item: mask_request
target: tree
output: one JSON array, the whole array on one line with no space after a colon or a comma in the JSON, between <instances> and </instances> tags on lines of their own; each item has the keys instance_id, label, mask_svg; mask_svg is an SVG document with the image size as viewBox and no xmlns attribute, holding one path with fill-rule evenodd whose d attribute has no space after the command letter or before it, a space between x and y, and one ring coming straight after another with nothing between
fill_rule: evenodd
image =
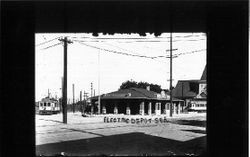
<instances>
[{"instance_id":1,"label":"tree","mask_svg":"<svg viewBox=\"0 0 250 157\"><path fill-rule=\"evenodd\" d=\"M129 80L127 81L123 82L119 89L119 90L121 89L125 89L134 88L132 87L137 88L141 88L145 89L148 87L146 86L150 86L150 90L155 92L160 93L162 90L161 86L159 85L146 82L138 82L130 80L129 82Z\"/></svg>"},{"instance_id":2,"label":"tree","mask_svg":"<svg viewBox=\"0 0 250 157\"><path fill-rule=\"evenodd\" d=\"M127 81L122 83L122 86L121 84L120 89L128 89L133 87L137 87L137 82L131 80L130 82L129 80Z\"/></svg>"}]
</instances>

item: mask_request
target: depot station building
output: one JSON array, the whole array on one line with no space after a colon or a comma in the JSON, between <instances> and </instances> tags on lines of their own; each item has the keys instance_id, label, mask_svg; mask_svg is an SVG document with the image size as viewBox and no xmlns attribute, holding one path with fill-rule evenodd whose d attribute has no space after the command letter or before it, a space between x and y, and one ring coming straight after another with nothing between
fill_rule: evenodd
<instances>
[{"instance_id":1,"label":"depot station building","mask_svg":"<svg viewBox=\"0 0 250 157\"><path fill-rule=\"evenodd\" d=\"M109 114L115 114L136 115L159 115L164 114L168 116L170 113L170 96L168 95L163 91L161 93L157 93L153 91L150 91L150 87L148 85L147 89L137 88L124 89L109 93L101 95L100 97L98 96L92 97L91 96L90 101L92 108L92 113ZM183 112L184 101L176 98L172 98L173 108L173 114L178 114L182 112ZM100 108L98 108L98 102L100 99Z\"/></svg>"}]
</instances>

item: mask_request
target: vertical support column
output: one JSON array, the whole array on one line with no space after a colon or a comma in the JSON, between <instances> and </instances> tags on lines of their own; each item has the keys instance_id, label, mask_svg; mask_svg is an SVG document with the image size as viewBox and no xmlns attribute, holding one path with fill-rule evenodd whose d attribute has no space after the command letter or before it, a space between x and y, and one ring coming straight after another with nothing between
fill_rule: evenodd
<instances>
[{"instance_id":1,"label":"vertical support column","mask_svg":"<svg viewBox=\"0 0 250 157\"><path fill-rule=\"evenodd\" d=\"M140 103L140 115L144 115L144 101Z\"/></svg>"},{"instance_id":2,"label":"vertical support column","mask_svg":"<svg viewBox=\"0 0 250 157\"><path fill-rule=\"evenodd\" d=\"M175 109L176 111L175 103L173 101L172 106L172 114L176 114Z\"/></svg>"},{"instance_id":3,"label":"vertical support column","mask_svg":"<svg viewBox=\"0 0 250 157\"><path fill-rule=\"evenodd\" d=\"M148 115L151 115L152 113L152 104L153 103L149 102L148 107Z\"/></svg>"},{"instance_id":4,"label":"vertical support column","mask_svg":"<svg viewBox=\"0 0 250 157\"><path fill-rule=\"evenodd\" d=\"M158 104L159 113L161 116L161 103Z\"/></svg>"},{"instance_id":5,"label":"vertical support column","mask_svg":"<svg viewBox=\"0 0 250 157\"><path fill-rule=\"evenodd\" d=\"M166 103L165 106L165 114L168 115L169 115L170 109L170 103Z\"/></svg>"},{"instance_id":6,"label":"vertical support column","mask_svg":"<svg viewBox=\"0 0 250 157\"><path fill-rule=\"evenodd\" d=\"M181 112L181 105L179 101L178 103L178 114L182 113Z\"/></svg>"},{"instance_id":7,"label":"vertical support column","mask_svg":"<svg viewBox=\"0 0 250 157\"><path fill-rule=\"evenodd\" d=\"M102 114L106 114L106 107L104 103L102 105Z\"/></svg>"},{"instance_id":8,"label":"vertical support column","mask_svg":"<svg viewBox=\"0 0 250 157\"><path fill-rule=\"evenodd\" d=\"M126 111L126 115L130 115L131 113L129 104L127 102Z\"/></svg>"},{"instance_id":9,"label":"vertical support column","mask_svg":"<svg viewBox=\"0 0 250 157\"><path fill-rule=\"evenodd\" d=\"M116 103L114 109L114 114L118 114L118 108Z\"/></svg>"}]
</instances>

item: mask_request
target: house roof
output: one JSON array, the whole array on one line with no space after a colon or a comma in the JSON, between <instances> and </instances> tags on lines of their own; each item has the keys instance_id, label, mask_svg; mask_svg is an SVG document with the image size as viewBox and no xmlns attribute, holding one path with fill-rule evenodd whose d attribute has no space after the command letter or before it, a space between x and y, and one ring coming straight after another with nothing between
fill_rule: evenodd
<instances>
[{"instance_id":1,"label":"house roof","mask_svg":"<svg viewBox=\"0 0 250 157\"><path fill-rule=\"evenodd\" d=\"M192 98L196 97L199 93L199 84L202 83L206 83L206 72L207 74L206 65L203 72L203 73L200 80L180 80L178 81L176 86L173 90L172 92L173 96L173 97L180 98Z\"/></svg>"},{"instance_id":2,"label":"house roof","mask_svg":"<svg viewBox=\"0 0 250 157\"><path fill-rule=\"evenodd\" d=\"M204 82L205 81L197 80L179 80L177 84L175 88L174 88L172 92L173 96L173 97L180 98L194 97L198 94L199 90L199 84L200 82Z\"/></svg>"},{"instance_id":3,"label":"house roof","mask_svg":"<svg viewBox=\"0 0 250 157\"><path fill-rule=\"evenodd\" d=\"M201 77L201 80L206 80L207 78L207 70L206 65L203 72L203 73Z\"/></svg>"},{"instance_id":4,"label":"house roof","mask_svg":"<svg viewBox=\"0 0 250 157\"><path fill-rule=\"evenodd\" d=\"M131 88L127 89L124 89L109 93L101 95L101 99L144 99L161 100L169 100L165 98L161 98L157 97L157 94L160 94L153 91L149 91L145 89L139 88ZM94 96L96 97L92 97L91 99L98 99L98 96ZM173 98L174 101L180 101L179 99Z\"/></svg>"}]
</instances>

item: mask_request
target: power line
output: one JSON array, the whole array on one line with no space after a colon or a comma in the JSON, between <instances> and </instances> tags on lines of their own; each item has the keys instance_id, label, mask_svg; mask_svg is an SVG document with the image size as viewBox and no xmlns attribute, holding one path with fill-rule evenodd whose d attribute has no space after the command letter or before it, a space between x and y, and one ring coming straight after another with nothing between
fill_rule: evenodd
<instances>
[{"instance_id":1,"label":"power line","mask_svg":"<svg viewBox=\"0 0 250 157\"><path fill-rule=\"evenodd\" d=\"M170 56L166 55L168 56L149 56L141 55L131 54L123 52L116 51L114 50L110 50L94 46L84 43L80 42L82 41L75 40L73 41L77 41L77 42L86 46L100 50L106 51L109 52L123 55L135 57L139 57L152 59L161 58L170 58ZM175 54L171 57L175 58L181 55L189 54L202 51L207 50L205 49L200 49L202 50L197 50L189 52L179 53L180 54ZM178 49L173 49L173 51L177 50Z\"/></svg>"},{"instance_id":2,"label":"power line","mask_svg":"<svg viewBox=\"0 0 250 157\"><path fill-rule=\"evenodd\" d=\"M207 49L201 49L199 50L195 50L190 52L186 52L175 54L177 57L181 55L191 54L197 52L205 51Z\"/></svg>"},{"instance_id":3,"label":"power line","mask_svg":"<svg viewBox=\"0 0 250 157\"><path fill-rule=\"evenodd\" d=\"M83 43L81 41L73 40L78 42L79 42L79 43L84 45L90 47L101 50L113 53L124 55L138 57L148 58L153 59L158 57L151 57L142 55L130 54L126 53L113 50L109 50L107 49L101 48L94 46Z\"/></svg>"},{"instance_id":4,"label":"power line","mask_svg":"<svg viewBox=\"0 0 250 157\"><path fill-rule=\"evenodd\" d=\"M60 38L63 36L59 36L61 37L57 37L48 41L46 41L36 45L34 46L39 46L50 42Z\"/></svg>"},{"instance_id":5,"label":"power line","mask_svg":"<svg viewBox=\"0 0 250 157\"><path fill-rule=\"evenodd\" d=\"M46 49L57 46L57 45L61 45L63 43L59 43L52 45L42 49L40 50L45 50Z\"/></svg>"},{"instance_id":6,"label":"power line","mask_svg":"<svg viewBox=\"0 0 250 157\"><path fill-rule=\"evenodd\" d=\"M155 42L155 43L159 42L157 43L162 42L170 42L170 40L136 40L134 41L117 41L115 42L122 43L127 43L142 42L140 43L145 42ZM197 40L193 39L191 40L173 40L172 42L187 41L198 41L207 40L205 39L199 39ZM95 40L79 40L77 41L86 42L105 42L107 41Z\"/></svg>"},{"instance_id":7,"label":"power line","mask_svg":"<svg viewBox=\"0 0 250 157\"><path fill-rule=\"evenodd\" d=\"M120 43L127 43L140 42L156 42L154 43L161 42L170 42L170 40L165 41L157 40L149 40L145 41L141 40L143 41L117 41ZM205 39L200 39L198 40L173 40L172 42L186 41L196 41L207 40Z\"/></svg>"},{"instance_id":8,"label":"power line","mask_svg":"<svg viewBox=\"0 0 250 157\"><path fill-rule=\"evenodd\" d=\"M125 51L130 52L135 54L140 55L139 53L133 52L129 50L122 48L118 46L113 45L109 43L107 43L105 42L104 44L112 46Z\"/></svg>"}]
</instances>

